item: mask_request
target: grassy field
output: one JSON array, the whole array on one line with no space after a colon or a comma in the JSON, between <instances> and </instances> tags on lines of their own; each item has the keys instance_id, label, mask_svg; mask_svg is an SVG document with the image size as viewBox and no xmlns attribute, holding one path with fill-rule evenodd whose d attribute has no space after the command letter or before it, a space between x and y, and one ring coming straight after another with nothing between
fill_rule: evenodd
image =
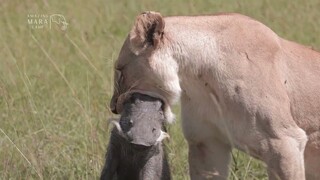
<instances>
[{"instance_id":1,"label":"grassy field","mask_svg":"<svg viewBox=\"0 0 320 180\"><path fill-rule=\"evenodd\" d=\"M113 116L107 107L112 93L112 68L124 39L132 26L135 16L141 12L147 10L159 11L164 15L182 15L211 14L219 12L239 12L255 18L269 26L282 37L302 43L320 50L320 0L298 0L294 1L280 0L263 0L259 1L247 0L240 1L226 0L204 1L186 0L148 0L136 1L114 0L71 0L67 1L31 0L22 1L16 0L0 0L0 137L0 179L97 179L104 161L104 157L109 135L108 118ZM167 145L174 180L180 180L188 179L187 146L180 129L178 117L177 122L169 126L169 132L172 138ZM234 150L230 179L266 179L266 172L263 164ZM36 29L28 23L28 16L34 14L46 15L61 14L66 18L68 25L66 31L62 31L56 26L49 28ZM179 114L179 106L174 109Z\"/></svg>"}]
</instances>

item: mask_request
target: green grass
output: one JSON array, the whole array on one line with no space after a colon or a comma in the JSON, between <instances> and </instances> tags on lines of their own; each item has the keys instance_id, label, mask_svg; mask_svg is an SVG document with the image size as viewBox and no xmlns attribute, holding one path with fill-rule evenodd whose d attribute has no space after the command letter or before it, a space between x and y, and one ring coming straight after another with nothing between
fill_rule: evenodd
<instances>
[{"instance_id":1,"label":"green grass","mask_svg":"<svg viewBox=\"0 0 320 180\"><path fill-rule=\"evenodd\" d=\"M183 15L210 14L218 12L239 12L253 17L266 24L281 36L320 49L320 10L320 2L316 0L303 1L267 0L256 1L250 0L236 1L228 0L202 1L190 0L164 1L154 0L131 1L117 0L80 0L58 1L41 0L33 1L3 0L0 4L0 156L0 179L97 179L104 161L104 157L109 135L108 118L113 116L107 107L112 93L112 67L123 41L128 33L136 15L143 11L148 10L160 11L164 15ZM167 145L174 180L188 179L187 147L180 128L179 120L168 128L171 138ZM266 179L266 172L263 164L235 150L233 156L234 161L231 167L230 179ZM27 14L53 14L58 13L65 16L69 24L66 32L61 31L57 28L49 29L31 29L27 23ZM180 108L176 108L177 114Z\"/></svg>"}]
</instances>

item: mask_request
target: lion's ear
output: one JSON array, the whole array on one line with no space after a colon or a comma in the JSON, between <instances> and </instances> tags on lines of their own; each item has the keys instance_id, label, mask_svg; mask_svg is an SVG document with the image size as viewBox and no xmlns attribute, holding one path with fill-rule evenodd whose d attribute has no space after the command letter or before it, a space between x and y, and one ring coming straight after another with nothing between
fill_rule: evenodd
<instances>
[{"instance_id":1,"label":"lion's ear","mask_svg":"<svg viewBox=\"0 0 320 180\"><path fill-rule=\"evenodd\" d=\"M148 11L141 14L137 17L134 25L132 30L131 31L129 36L130 38L130 46L132 51L137 55L139 54L149 47L154 47L154 48L158 47L159 44L163 35L165 24L164 20L160 13Z\"/></svg>"}]
</instances>

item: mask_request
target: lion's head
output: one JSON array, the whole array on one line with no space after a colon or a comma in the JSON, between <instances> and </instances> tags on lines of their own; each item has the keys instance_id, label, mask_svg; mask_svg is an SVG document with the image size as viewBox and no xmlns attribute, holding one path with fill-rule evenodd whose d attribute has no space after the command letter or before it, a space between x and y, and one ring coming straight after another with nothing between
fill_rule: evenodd
<instances>
[{"instance_id":1,"label":"lion's head","mask_svg":"<svg viewBox=\"0 0 320 180\"><path fill-rule=\"evenodd\" d=\"M165 105L165 113L167 121L172 121L173 117L169 106L174 103L179 98L180 88L178 74L178 66L171 53L170 41L170 37L166 34L164 18L159 13L153 12L145 12L138 16L134 25L123 45L118 58L115 64L114 85L114 93L110 105L112 112L119 113L122 111L122 104L132 93L137 92L162 99Z\"/></svg>"}]
</instances>

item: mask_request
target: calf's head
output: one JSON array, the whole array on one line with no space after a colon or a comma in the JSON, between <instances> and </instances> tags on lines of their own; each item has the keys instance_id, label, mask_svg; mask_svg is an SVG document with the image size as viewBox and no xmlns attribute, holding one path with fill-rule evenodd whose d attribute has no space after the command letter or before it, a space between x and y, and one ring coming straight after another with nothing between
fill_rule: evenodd
<instances>
[{"instance_id":1,"label":"calf's head","mask_svg":"<svg viewBox=\"0 0 320 180\"><path fill-rule=\"evenodd\" d=\"M161 99L164 104L164 115L169 122L173 120L173 115L170 109L170 105L175 102L176 102L179 97L181 89L180 88L178 74L178 66L174 58L173 53L172 42L170 36L170 32L165 29L165 21L160 13L152 12L146 12L139 15L136 19L136 21L125 41L115 64L114 83L114 91L112 99L111 98L110 109L117 114L121 114L124 107L124 101L131 96L132 93L139 93L144 94Z\"/></svg>"},{"instance_id":2,"label":"calf's head","mask_svg":"<svg viewBox=\"0 0 320 180\"><path fill-rule=\"evenodd\" d=\"M134 93L125 101L123 105L123 110L119 122L113 121L121 136L128 140L132 144L144 146L152 146L160 142L165 138L170 136L168 134L162 131L165 121L165 119L162 108L162 102L160 99L138 93Z\"/></svg>"}]
</instances>

